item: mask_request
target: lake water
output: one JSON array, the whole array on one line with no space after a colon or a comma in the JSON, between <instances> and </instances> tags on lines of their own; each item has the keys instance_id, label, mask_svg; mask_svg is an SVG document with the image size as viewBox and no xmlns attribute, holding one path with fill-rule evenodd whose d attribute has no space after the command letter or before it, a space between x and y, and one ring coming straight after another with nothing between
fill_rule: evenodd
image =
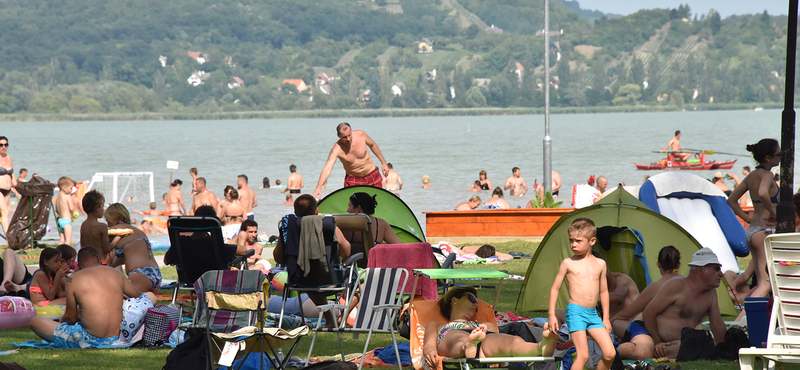
<instances>
[{"instance_id":1,"label":"lake water","mask_svg":"<svg viewBox=\"0 0 800 370\"><path fill-rule=\"evenodd\" d=\"M304 193L313 191L327 155L336 139L335 127L342 119L293 119L288 120L81 122L4 123L1 134L8 137L15 171L24 168L54 183L62 176L69 176L77 181L88 181L95 172L154 172L155 193L161 210L160 198L169 188L170 171L166 167L167 160L178 161L180 166L173 176L184 181L184 197L191 208L189 167L197 167L210 189L220 198L225 185L235 185L237 174L247 174L260 204L254 211L261 230L273 235L281 215L292 212L291 207L283 206L284 196L279 189L258 189L264 176L286 182L289 164L295 164L305 180ZM528 187L536 179L542 181L544 116L429 117L348 119L354 129L364 129L379 145L385 157L402 177L405 188L398 194L412 209L425 229L423 212L449 210L472 195L468 190L480 170L486 170L494 186L502 186L514 166L520 167ZM647 163L658 161L663 154L650 153L663 148L676 129L682 131L682 145L687 148L746 154L745 146L765 137L780 139L780 110L728 111L551 115L553 169L560 173L563 184L560 198L570 205L572 185L586 182L590 174L607 176L610 186L622 182L632 186L659 171L637 171L632 162ZM341 165L337 162L322 195L341 187L344 175ZM739 158L733 170L739 175L742 165L755 166L751 158L716 155L710 157L718 161ZM134 203L125 203L132 209L146 210L148 200L138 196ZM523 206L531 197L507 197L512 206ZM423 174L431 177L431 189L420 189ZM692 171L709 179L714 171ZM46 238L58 238L51 216L52 231ZM491 194L486 191L478 193L485 201Z\"/></svg>"}]
</instances>

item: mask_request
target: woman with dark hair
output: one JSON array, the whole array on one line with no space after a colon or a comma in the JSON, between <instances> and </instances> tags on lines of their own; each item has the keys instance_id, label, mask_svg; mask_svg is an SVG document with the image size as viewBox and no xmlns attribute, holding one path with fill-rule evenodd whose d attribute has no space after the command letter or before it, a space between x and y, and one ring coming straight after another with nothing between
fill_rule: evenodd
<instances>
[{"instance_id":1,"label":"woman with dark hair","mask_svg":"<svg viewBox=\"0 0 800 370\"><path fill-rule=\"evenodd\" d=\"M673 246L665 246L659 251L657 265L662 276L658 281L652 282L643 289L636 299L611 319L613 331L621 338L625 338L628 331L631 338L627 342L620 344L619 350L623 359L646 359L652 357L654 345L652 338L648 335L641 336L637 334L645 334L641 314L665 282L679 275L678 270L680 266L680 251Z\"/></svg>"},{"instance_id":2,"label":"woman with dark hair","mask_svg":"<svg viewBox=\"0 0 800 370\"><path fill-rule=\"evenodd\" d=\"M521 337L499 333L495 321L483 323L475 321L478 308L477 291L472 287L456 287L449 290L439 301L440 313L450 321L445 324L433 321L427 324L423 348L423 352L428 368L435 368L437 356L460 358L515 357L526 356L551 356L555 350L556 338L550 331L546 322L541 343L531 343L524 341Z\"/></svg>"},{"instance_id":3,"label":"woman with dark hair","mask_svg":"<svg viewBox=\"0 0 800 370\"><path fill-rule=\"evenodd\" d=\"M258 188L261 189L266 189L270 188L270 181L268 177L264 177L262 181L262 186Z\"/></svg>"},{"instance_id":4,"label":"woman with dark hair","mask_svg":"<svg viewBox=\"0 0 800 370\"><path fill-rule=\"evenodd\" d=\"M167 217L174 214L180 215L182 214L186 214L186 209L184 201L181 190L182 186L182 181L179 179L175 179L171 184L170 189L166 195L165 202L167 206L165 211L163 215Z\"/></svg>"},{"instance_id":5,"label":"woman with dark hair","mask_svg":"<svg viewBox=\"0 0 800 370\"><path fill-rule=\"evenodd\" d=\"M0 136L0 223L2 226L3 233L6 234L9 226L11 209L9 202L12 190L16 185L17 181L13 169L12 161L10 156L7 152L9 143L7 137L3 136Z\"/></svg>"},{"instance_id":6,"label":"woman with dark hair","mask_svg":"<svg viewBox=\"0 0 800 370\"><path fill-rule=\"evenodd\" d=\"M728 203L736 215L749 224L746 234L747 245L750 250L756 278L756 287L750 292L749 297L767 297L771 289L766 274L766 259L764 241L767 235L775 232L776 216L779 189L773 177L772 168L778 165L780 161L781 149L778 142L773 139L762 139L758 143L747 145L746 149L753 154L753 157L758 164L735 188L728 198ZM738 199L747 192L749 192L754 208L752 216L744 212L739 205Z\"/></svg>"},{"instance_id":7,"label":"woman with dark hair","mask_svg":"<svg viewBox=\"0 0 800 370\"><path fill-rule=\"evenodd\" d=\"M389 224L385 220L372 216L377 206L376 196L372 196L363 192L356 192L350 196L347 211L349 213L362 213L370 216L372 227L374 234L374 239L376 244L382 243L389 244L398 244L403 243ZM351 243L351 249L352 253L363 252L364 248L361 234L353 232L349 235L345 235L346 239Z\"/></svg>"}]
</instances>

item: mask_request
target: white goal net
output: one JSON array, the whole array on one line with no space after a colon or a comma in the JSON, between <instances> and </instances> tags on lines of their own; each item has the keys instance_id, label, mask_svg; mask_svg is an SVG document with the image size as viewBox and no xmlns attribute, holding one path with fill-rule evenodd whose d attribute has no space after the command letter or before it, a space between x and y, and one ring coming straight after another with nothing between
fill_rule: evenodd
<instances>
[{"instance_id":1,"label":"white goal net","mask_svg":"<svg viewBox=\"0 0 800 370\"><path fill-rule=\"evenodd\" d=\"M147 203L155 201L154 192L154 181L152 172L102 172L93 174L91 181L87 187L87 191L95 189L101 192L104 196L107 203L115 203L130 199L131 201L136 202Z\"/></svg>"}]
</instances>

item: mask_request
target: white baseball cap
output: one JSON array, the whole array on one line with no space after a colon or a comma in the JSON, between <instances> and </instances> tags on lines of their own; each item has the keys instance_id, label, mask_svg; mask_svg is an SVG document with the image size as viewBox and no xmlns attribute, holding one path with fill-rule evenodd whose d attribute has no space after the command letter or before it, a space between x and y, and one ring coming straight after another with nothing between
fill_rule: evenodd
<instances>
[{"instance_id":1,"label":"white baseball cap","mask_svg":"<svg viewBox=\"0 0 800 370\"><path fill-rule=\"evenodd\" d=\"M701 267L710 264L720 264L719 260L715 254L711 249L706 247L699 250L692 255L692 261L687 265L693 266L697 266Z\"/></svg>"}]
</instances>

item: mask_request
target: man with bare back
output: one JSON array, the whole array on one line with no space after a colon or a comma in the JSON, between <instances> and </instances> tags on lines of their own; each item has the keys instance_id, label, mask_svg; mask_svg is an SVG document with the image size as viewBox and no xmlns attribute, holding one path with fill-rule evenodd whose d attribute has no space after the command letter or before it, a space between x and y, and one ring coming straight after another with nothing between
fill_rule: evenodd
<instances>
[{"instance_id":1,"label":"man with bare back","mask_svg":"<svg viewBox=\"0 0 800 370\"><path fill-rule=\"evenodd\" d=\"M246 175L242 174L238 176L237 181L239 201L245 209L247 219L253 220L254 218L253 208L258 205L257 199L255 193L248 185L248 179Z\"/></svg>"},{"instance_id":2,"label":"man with bare back","mask_svg":"<svg viewBox=\"0 0 800 370\"><path fill-rule=\"evenodd\" d=\"M80 249L78 256L79 270L67 277L66 290L66 308L59 323L44 317L34 317L30 323L30 327L38 336L64 348L85 348L111 345L118 341L123 317L123 303L124 295L130 297L139 297L143 294L119 271L113 268L101 265L99 253L93 248Z\"/></svg>"},{"instance_id":3,"label":"man with bare back","mask_svg":"<svg viewBox=\"0 0 800 370\"><path fill-rule=\"evenodd\" d=\"M304 183L302 175L298 174L296 171L296 167L293 163L289 168L291 173L287 180L287 187L280 192L285 194L287 191L291 194L300 194L303 186L304 188Z\"/></svg>"},{"instance_id":4,"label":"man with bare back","mask_svg":"<svg viewBox=\"0 0 800 370\"><path fill-rule=\"evenodd\" d=\"M667 357L673 359L677 357L681 341L681 332L684 327L695 328L707 316L710 323L710 328L716 343L722 342L726 332L726 327L720 313L717 297L716 289L719 285L722 277L721 265L713 251L708 248L702 248L693 254L692 260L689 264L690 271L687 277L677 276L664 283L661 288L643 312L644 327L646 331L640 334L648 334L653 340L654 348L652 357Z\"/></svg>"},{"instance_id":5,"label":"man with bare back","mask_svg":"<svg viewBox=\"0 0 800 370\"><path fill-rule=\"evenodd\" d=\"M525 180L520 176L521 172L518 167L512 167L512 176L507 178L504 186L504 190L510 189L510 196L521 196L525 195L528 189L525 183Z\"/></svg>"},{"instance_id":6,"label":"man with bare back","mask_svg":"<svg viewBox=\"0 0 800 370\"><path fill-rule=\"evenodd\" d=\"M325 165L321 172L316 188L312 194L314 198L319 198L322 186L327 180L337 159L341 161L346 173L344 187L359 185L370 185L378 187L382 187L382 180L381 173L375 165L369 153L368 148L377 156L382 165L382 171L387 172L389 168L378 145L368 134L361 130L352 130L349 123L343 122L337 126L337 135L339 139L334 145L330 152Z\"/></svg>"},{"instance_id":7,"label":"man with bare back","mask_svg":"<svg viewBox=\"0 0 800 370\"><path fill-rule=\"evenodd\" d=\"M206 205L212 206L215 210L219 210L217 198L211 191L206 188L206 181L204 177L199 177L194 181L195 187L195 192L192 196L193 202L190 215L194 215L195 211L201 206Z\"/></svg>"}]
</instances>

